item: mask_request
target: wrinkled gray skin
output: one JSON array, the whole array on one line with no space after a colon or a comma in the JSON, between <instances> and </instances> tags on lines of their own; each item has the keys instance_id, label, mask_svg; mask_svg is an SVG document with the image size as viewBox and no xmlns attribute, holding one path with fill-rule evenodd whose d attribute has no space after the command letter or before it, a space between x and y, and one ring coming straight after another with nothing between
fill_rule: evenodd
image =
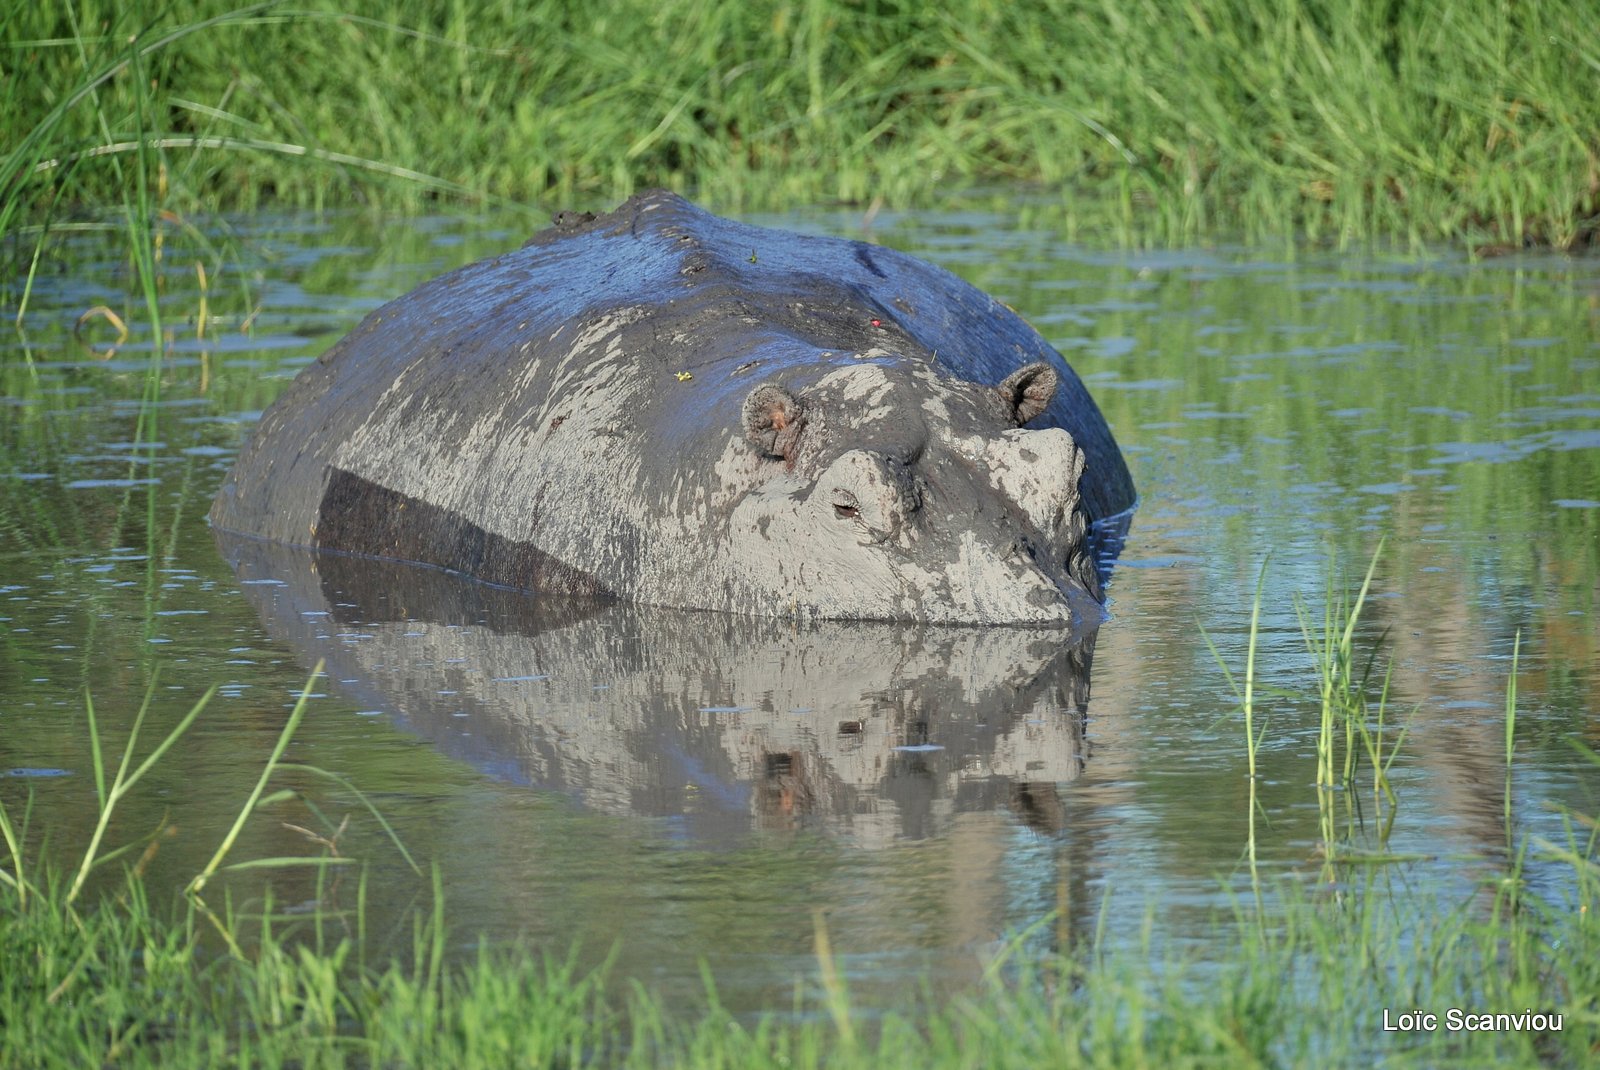
<instances>
[{"instance_id":1,"label":"wrinkled gray skin","mask_svg":"<svg viewBox=\"0 0 1600 1070\"><path fill-rule=\"evenodd\" d=\"M1100 583L1085 536L1090 522L1132 507L1132 485L1104 419L1063 360L1011 311L945 272L893 250L732 224L661 192L640 195L602 218L568 217L518 251L450 273L379 310L299 377L264 417L211 510L215 526L282 542L425 562L514 587L753 615L971 623L1060 623L1097 610Z\"/></svg>"}]
</instances>

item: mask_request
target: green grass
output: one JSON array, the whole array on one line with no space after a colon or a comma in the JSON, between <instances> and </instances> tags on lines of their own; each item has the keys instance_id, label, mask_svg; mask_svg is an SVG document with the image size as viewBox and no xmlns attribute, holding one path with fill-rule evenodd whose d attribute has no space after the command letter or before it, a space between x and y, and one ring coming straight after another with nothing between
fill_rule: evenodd
<instances>
[{"instance_id":1,"label":"green grass","mask_svg":"<svg viewBox=\"0 0 1600 1070\"><path fill-rule=\"evenodd\" d=\"M376 202L413 209L436 197L601 207L650 184L682 189L723 210L824 202L919 205L952 188L998 183L1033 186L1071 215L1126 241L1303 234L1315 240L1463 241L1476 247L1589 241L1600 209L1600 55L1588 0L1280 3L1275 0L1036 0L1030 3L796 0L768 5L674 0L387 2L346 10L336 2L123 4L50 0L0 17L0 234L76 216L85 207L121 205L131 189L161 213ZM13 250L24 274L40 267L27 241Z\"/></svg>"},{"instance_id":2,"label":"green grass","mask_svg":"<svg viewBox=\"0 0 1600 1070\"><path fill-rule=\"evenodd\" d=\"M418 915L410 955L363 968L356 936L313 938L303 918L287 928L269 902L227 914L220 924L259 931L221 955L205 949L206 923L183 899L159 906L136 877L82 918L65 909L55 883L21 906L12 888L1 889L0 1064L11 1066L454 1066L990 1067L1367 1065L1382 1058L1399 1065L1586 1065L1600 1039L1600 934L1593 920L1599 883L1591 840L1568 845L1580 903L1545 903L1509 879L1480 903L1434 903L1390 887L1385 871L1357 875L1336 898L1290 892L1272 921L1245 911L1215 924L1240 932L1235 951L1203 964L1148 946L1111 952L1093 946L1056 958L998 957L981 989L952 1001L872 1018L856 1012L820 938L814 994L797 994L795 1012L740 1019L721 1009L710 977L701 1009L668 1011L648 989L565 960L498 947L461 961L443 960L446 913L440 905ZM1391 1034L1382 1032L1383 1012L1451 1007L1487 1012L1535 1011L1562 1015L1561 1032Z\"/></svg>"},{"instance_id":3,"label":"green grass","mask_svg":"<svg viewBox=\"0 0 1600 1070\"><path fill-rule=\"evenodd\" d=\"M1354 600L1335 594L1333 561L1330 565L1321 629L1316 628L1303 603L1296 602L1296 610L1306 647L1314 659L1318 675L1320 708L1317 783L1319 788L1352 787L1362 755L1366 755L1373 773L1375 795L1381 793L1393 807L1395 800L1387 774L1405 734L1404 728L1394 740L1385 739L1392 665L1386 670L1377 696L1371 696L1374 657L1358 666L1353 641L1371 590L1372 581L1384 545L1381 539L1371 558L1361 586ZM1339 735L1343 737L1342 762L1339 756Z\"/></svg>"},{"instance_id":4,"label":"green grass","mask_svg":"<svg viewBox=\"0 0 1600 1070\"><path fill-rule=\"evenodd\" d=\"M1337 862L1387 862L1397 860L1387 852L1388 839L1398 812L1398 801L1388 774L1409 729L1389 735L1391 664L1378 686L1371 679L1381 638L1359 673L1356 667L1355 637L1384 546L1380 538L1355 599L1337 592L1336 565L1330 556L1321 630L1316 632L1304 603L1296 595L1294 608L1317 682L1318 724L1315 783L1319 807L1324 879L1331 884L1339 879ZM1262 594L1270 558L1262 562L1258 573L1247 636L1242 689L1210 635L1201 626L1201 636L1233 693L1242 714L1249 784L1246 858L1258 912L1264 911L1256 854L1256 819L1262 808L1257 796L1257 757L1266 726L1256 727L1259 711L1256 674ZM1374 815L1383 818L1376 835L1378 854L1348 850L1365 818L1355 796L1363 755L1371 769ZM1507 815L1510 811L1510 734L1514 728L1515 662L1507 691ZM1343 791L1345 822L1340 826L1336 789ZM1276 687L1278 697L1292 700L1297 696Z\"/></svg>"}]
</instances>

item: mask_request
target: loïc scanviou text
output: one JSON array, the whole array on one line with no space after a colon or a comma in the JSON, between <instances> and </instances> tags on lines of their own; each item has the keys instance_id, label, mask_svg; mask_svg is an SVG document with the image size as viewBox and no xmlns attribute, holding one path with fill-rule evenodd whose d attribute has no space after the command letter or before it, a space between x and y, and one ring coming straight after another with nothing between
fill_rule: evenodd
<instances>
[{"instance_id":1,"label":"lo\u00efc scanviou text","mask_svg":"<svg viewBox=\"0 0 1600 1070\"><path fill-rule=\"evenodd\" d=\"M1480 1012L1452 1007L1441 1013L1420 1010L1394 1011L1384 1008L1382 1029L1387 1032L1435 1032L1442 1028L1451 1032L1472 1031L1515 1032L1529 1031L1560 1032L1563 1028L1563 1015L1559 1013L1539 1012L1529 1009L1519 1012Z\"/></svg>"}]
</instances>

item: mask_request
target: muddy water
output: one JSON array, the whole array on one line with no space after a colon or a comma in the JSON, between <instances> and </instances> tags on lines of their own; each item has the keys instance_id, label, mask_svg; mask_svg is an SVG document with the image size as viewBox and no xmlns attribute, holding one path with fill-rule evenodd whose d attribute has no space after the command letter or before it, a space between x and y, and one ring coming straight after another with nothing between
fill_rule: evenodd
<instances>
[{"instance_id":1,"label":"muddy water","mask_svg":"<svg viewBox=\"0 0 1600 1070\"><path fill-rule=\"evenodd\" d=\"M1125 448L1143 499L1110 576L1110 620L1079 633L758 624L613 608L548 606L438 574L213 539L203 515L243 436L284 382L374 306L442 270L518 243L525 223L465 216L386 228L366 218L215 220L220 263L175 231L163 242L162 355L113 239L76 232L37 278L22 329L0 342L0 799L14 809L33 796L32 834L62 858L86 841L95 815L85 693L114 745L150 694L146 747L214 684L219 690L184 742L154 769L113 826L119 843L167 825L149 872L158 883L186 880L209 856L262 766L312 664L327 661L290 759L344 777L381 810L418 861L439 867L462 952L482 937L618 957L617 971L691 1000L705 959L731 1005L789 1005L797 978L812 979L814 926L823 917L857 996L887 1006L915 995L914 974L945 990L970 984L1008 932L1042 950L1092 938L1136 950L1153 915L1153 941L1204 953L1211 913L1248 888L1246 755L1238 712L1204 637L1239 671L1255 581L1265 559L1260 668L1266 684L1255 871L1266 886L1360 882L1363 866L1325 866L1326 850L1390 857L1391 891L1466 901L1529 836L1563 840L1561 807L1600 811L1600 779L1568 741L1600 742L1600 261L1531 256L1482 263L1278 249L1101 252L1068 242L1041 212L958 210L876 220L866 237L917 252L962 274L1023 312L1084 375ZM1409 725L1391 771L1399 805L1388 834L1365 767L1352 791L1315 791L1316 680L1296 616L1353 594L1383 542L1357 647L1379 678L1392 664L1387 737ZM299 791L250 822L236 859L319 852L301 828L329 837L367 869L368 936L403 951L411 910L431 894L354 793L313 771L292 768L279 781ZM285 870L269 877L276 910L354 907L358 885ZM1520 701L1508 810L1503 701L1514 637L1521 633ZM818 212L760 221L863 237L858 217ZM230 877L238 901L260 903L260 871ZM1559 897L1561 869L1533 861L1534 885ZM130 324L125 342L101 314L73 323L100 304ZM4 296L9 321L21 296L17 276Z\"/></svg>"}]
</instances>

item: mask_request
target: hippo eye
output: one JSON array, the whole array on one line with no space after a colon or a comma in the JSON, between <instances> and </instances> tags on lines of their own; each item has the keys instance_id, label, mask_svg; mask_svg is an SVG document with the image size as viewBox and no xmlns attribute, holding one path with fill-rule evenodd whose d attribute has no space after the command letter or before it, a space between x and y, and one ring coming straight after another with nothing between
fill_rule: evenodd
<instances>
[{"instance_id":1,"label":"hippo eye","mask_svg":"<svg viewBox=\"0 0 1600 1070\"><path fill-rule=\"evenodd\" d=\"M859 515L859 504L855 495L847 491L840 490L836 492L834 499L833 506L836 516L841 519L856 519Z\"/></svg>"}]
</instances>

